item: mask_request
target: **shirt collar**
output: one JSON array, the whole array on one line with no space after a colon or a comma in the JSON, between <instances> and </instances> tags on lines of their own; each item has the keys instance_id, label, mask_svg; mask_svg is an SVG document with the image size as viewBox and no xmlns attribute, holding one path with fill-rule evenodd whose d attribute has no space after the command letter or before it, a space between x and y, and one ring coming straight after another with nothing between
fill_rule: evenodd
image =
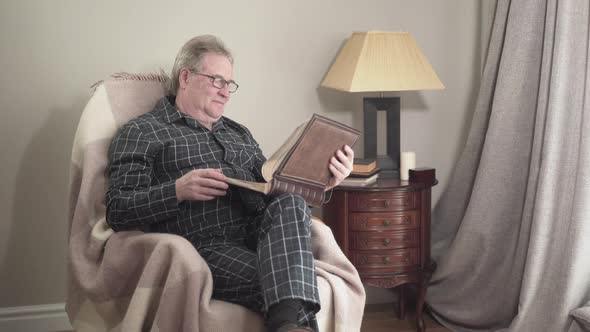
<instances>
[{"instance_id":1,"label":"shirt collar","mask_svg":"<svg viewBox=\"0 0 590 332\"><path fill-rule=\"evenodd\" d=\"M175 96L173 95L172 95L164 97L162 102L165 115L165 119L164 120L169 124L177 121L183 118L184 117L181 113L176 107L174 101L175 103Z\"/></svg>"},{"instance_id":2,"label":"shirt collar","mask_svg":"<svg viewBox=\"0 0 590 332\"><path fill-rule=\"evenodd\" d=\"M225 117L222 116L219 121L215 122L212 127L212 131L226 130L225 121Z\"/></svg>"},{"instance_id":3,"label":"shirt collar","mask_svg":"<svg viewBox=\"0 0 590 332\"><path fill-rule=\"evenodd\" d=\"M164 98L163 102L163 106L165 114L165 121L170 124L179 120L183 119L192 123L197 126L206 128L193 118L183 113L181 113L175 105L175 100L176 96L171 95ZM222 116L219 121L215 122L212 127L212 131L217 131L222 129L226 130L225 121L225 117Z\"/></svg>"}]
</instances>

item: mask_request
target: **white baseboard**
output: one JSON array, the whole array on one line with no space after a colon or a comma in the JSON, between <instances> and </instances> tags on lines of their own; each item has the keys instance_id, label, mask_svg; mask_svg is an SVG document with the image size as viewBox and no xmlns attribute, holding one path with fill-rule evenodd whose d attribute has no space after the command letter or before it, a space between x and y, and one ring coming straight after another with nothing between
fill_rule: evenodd
<instances>
[{"instance_id":1,"label":"white baseboard","mask_svg":"<svg viewBox=\"0 0 590 332\"><path fill-rule=\"evenodd\" d=\"M66 313L64 303L57 303L59 304L36 305L20 307L0 308L0 331L23 332L44 332L67 331L73 330Z\"/></svg>"}]
</instances>

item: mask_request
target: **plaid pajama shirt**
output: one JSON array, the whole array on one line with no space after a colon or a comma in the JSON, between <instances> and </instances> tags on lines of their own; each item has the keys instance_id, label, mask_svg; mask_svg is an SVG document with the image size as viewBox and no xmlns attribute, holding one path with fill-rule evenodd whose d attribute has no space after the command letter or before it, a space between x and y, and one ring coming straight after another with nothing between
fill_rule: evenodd
<instances>
[{"instance_id":1,"label":"plaid pajama shirt","mask_svg":"<svg viewBox=\"0 0 590 332\"><path fill-rule=\"evenodd\" d=\"M115 231L137 229L149 232L160 232L180 235L189 240L208 263L214 278L214 298L240 304L259 312L266 312L270 306L283 299L296 298L305 301L306 306L300 313L300 322L317 329L315 314L319 309L319 299L311 249L311 213L302 197L287 194L270 198L246 189L230 186L226 195L207 201L184 201L179 204L176 198L175 180L194 169L219 168L226 176L251 181L264 181L260 170L265 159L257 143L246 128L225 117L213 125L211 132L194 119L179 112L173 104L175 97L165 97L160 100L152 111L130 121L119 130L109 149L109 185L106 197L107 221Z\"/></svg>"}]
</instances>

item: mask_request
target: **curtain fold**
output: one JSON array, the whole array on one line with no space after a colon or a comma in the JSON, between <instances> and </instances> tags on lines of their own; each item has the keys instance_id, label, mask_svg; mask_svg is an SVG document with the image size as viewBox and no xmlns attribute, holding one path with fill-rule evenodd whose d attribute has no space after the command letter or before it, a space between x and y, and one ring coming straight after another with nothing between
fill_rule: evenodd
<instances>
[{"instance_id":1,"label":"curtain fold","mask_svg":"<svg viewBox=\"0 0 590 332\"><path fill-rule=\"evenodd\" d=\"M498 0L481 84L471 128L465 147L446 190L433 213L432 238L432 254L439 264L427 293L427 301L436 316L447 326L456 331L583 331L582 319L573 320L572 312L583 307L590 299L590 164L588 136L590 131L588 54L589 50L589 0Z\"/></svg>"}]
</instances>

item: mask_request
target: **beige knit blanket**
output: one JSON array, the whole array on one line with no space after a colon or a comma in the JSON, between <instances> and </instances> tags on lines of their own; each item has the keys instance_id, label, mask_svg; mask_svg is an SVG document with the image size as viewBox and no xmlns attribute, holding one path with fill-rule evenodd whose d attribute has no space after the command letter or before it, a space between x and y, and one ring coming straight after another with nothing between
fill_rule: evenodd
<instances>
[{"instance_id":1,"label":"beige knit blanket","mask_svg":"<svg viewBox=\"0 0 590 332\"><path fill-rule=\"evenodd\" d=\"M262 316L240 306L211 299L212 287L212 276L205 262L189 242L177 235L144 233L138 231L114 233L106 223L104 199L106 188L107 149L118 127L131 119L150 110L163 95L162 76L119 75L100 84L84 110L75 137L71 160L70 195L67 312L73 327L78 331L264 331ZM365 302L365 293L357 272L338 247L329 228L320 222L314 222L312 229L314 254L322 307L318 319L321 331L359 331Z\"/></svg>"}]
</instances>

